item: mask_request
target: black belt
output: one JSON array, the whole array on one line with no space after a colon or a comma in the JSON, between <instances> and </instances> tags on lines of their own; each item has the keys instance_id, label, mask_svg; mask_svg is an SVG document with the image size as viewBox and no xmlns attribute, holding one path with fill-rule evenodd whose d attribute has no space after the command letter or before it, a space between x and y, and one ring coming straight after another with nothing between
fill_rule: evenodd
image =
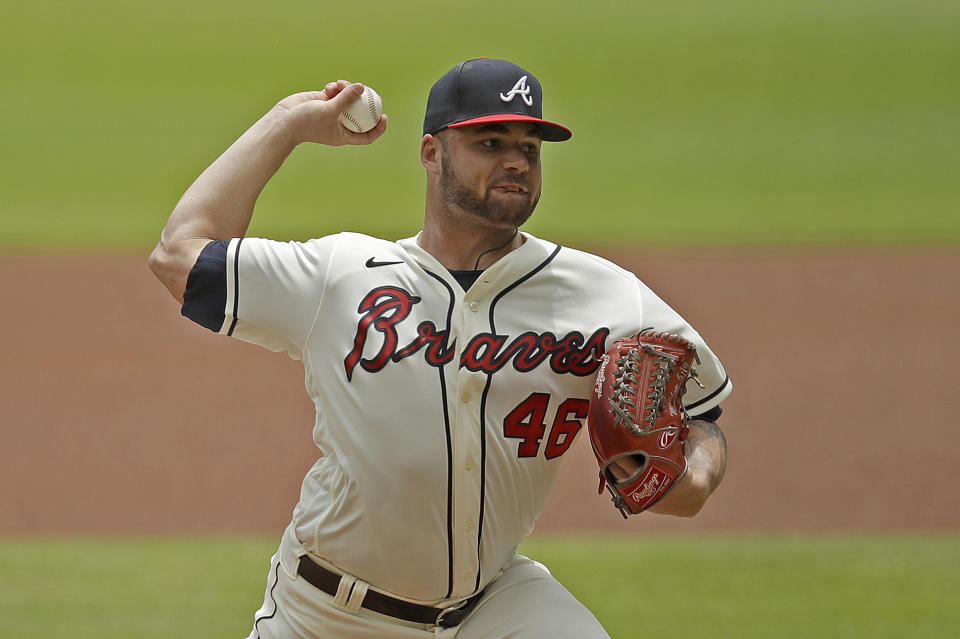
<instances>
[{"instance_id":1,"label":"black belt","mask_svg":"<svg viewBox=\"0 0 960 639\"><path fill-rule=\"evenodd\" d=\"M453 627L461 623L481 597L482 591L457 606L450 608L439 608L417 604L398 599L373 590L368 590L362 602L362 608L384 615L411 622L429 625L438 625L445 628ZM340 575L321 566L306 556L300 558L297 573L307 582L331 596L336 596L341 579Z\"/></svg>"}]
</instances>

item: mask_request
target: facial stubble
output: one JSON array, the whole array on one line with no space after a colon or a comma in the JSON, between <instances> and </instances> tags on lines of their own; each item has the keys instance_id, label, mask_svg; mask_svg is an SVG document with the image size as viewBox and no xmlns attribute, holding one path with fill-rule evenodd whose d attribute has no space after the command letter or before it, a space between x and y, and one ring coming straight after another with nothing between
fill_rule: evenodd
<instances>
[{"instance_id":1,"label":"facial stubble","mask_svg":"<svg viewBox=\"0 0 960 639\"><path fill-rule=\"evenodd\" d=\"M449 204L495 224L519 227L529 219L536 207L540 198L539 191L532 200L517 198L517 202L497 203L492 200L492 190L488 188L482 196L468 188L459 178L446 148L442 148L441 157L442 170L439 184L441 197ZM510 181L516 181L515 178L506 178Z\"/></svg>"}]
</instances>

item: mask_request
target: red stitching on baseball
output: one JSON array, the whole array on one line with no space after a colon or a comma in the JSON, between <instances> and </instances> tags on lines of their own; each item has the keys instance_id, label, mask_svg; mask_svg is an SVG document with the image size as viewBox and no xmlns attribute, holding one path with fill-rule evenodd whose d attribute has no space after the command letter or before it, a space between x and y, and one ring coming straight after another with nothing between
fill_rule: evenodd
<instances>
[{"instance_id":1,"label":"red stitching on baseball","mask_svg":"<svg viewBox=\"0 0 960 639\"><path fill-rule=\"evenodd\" d=\"M358 120L348 112L342 112L342 116L347 120L354 124L359 131L363 128Z\"/></svg>"},{"instance_id":2,"label":"red stitching on baseball","mask_svg":"<svg viewBox=\"0 0 960 639\"><path fill-rule=\"evenodd\" d=\"M374 96L371 89L370 92L367 96L368 102L368 106L372 120L376 123L378 119L376 112L376 104Z\"/></svg>"}]
</instances>

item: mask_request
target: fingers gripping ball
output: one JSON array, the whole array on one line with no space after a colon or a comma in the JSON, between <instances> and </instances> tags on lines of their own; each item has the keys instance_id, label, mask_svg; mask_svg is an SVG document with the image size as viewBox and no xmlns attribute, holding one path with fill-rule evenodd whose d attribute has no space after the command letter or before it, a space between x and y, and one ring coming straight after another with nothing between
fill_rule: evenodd
<instances>
[{"instance_id":1,"label":"fingers gripping ball","mask_svg":"<svg viewBox=\"0 0 960 639\"><path fill-rule=\"evenodd\" d=\"M363 93L340 114L340 121L344 127L354 132L362 133L373 129L379 123L382 113L382 101L379 95L370 87L365 87Z\"/></svg>"},{"instance_id":2,"label":"fingers gripping ball","mask_svg":"<svg viewBox=\"0 0 960 639\"><path fill-rule=\"evenodd\" d=\"M682 403L686 383L692 379L699 384L694 363L699 363L695 345L680 336L646 329L638 335L618 341L603 356L590 402L588 426L591 443L600 467L600 493L606 485L613 496L613 502L624 517L642 512L661 499L686 471L683 442L689 432L688 417Z\"/></svg>"}]
</instances>

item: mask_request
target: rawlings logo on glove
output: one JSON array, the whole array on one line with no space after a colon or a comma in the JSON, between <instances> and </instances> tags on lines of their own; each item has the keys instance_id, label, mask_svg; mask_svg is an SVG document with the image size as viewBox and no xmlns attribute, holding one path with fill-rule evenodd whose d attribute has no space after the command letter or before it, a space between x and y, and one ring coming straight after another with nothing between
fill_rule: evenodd
<instances>
[{"instance_id":1,"label":"rawlings logo on glove","mask_svg":"<svg viewBox=\"0 0 960 639\"><path fill-rule=\"evenodd\" d=\"M682 404L686 383L692 379L699 384L693 362L699 363L695 345L680 336L646 329L636 336L617 341L603 356L588 414L588 426L591 443L600 467L600 494L607 486L613 496L613 502L624 517L642 512L658 501L686 471L683 443L689 430L687 414Z\"/></svg>"}]
</instances>

